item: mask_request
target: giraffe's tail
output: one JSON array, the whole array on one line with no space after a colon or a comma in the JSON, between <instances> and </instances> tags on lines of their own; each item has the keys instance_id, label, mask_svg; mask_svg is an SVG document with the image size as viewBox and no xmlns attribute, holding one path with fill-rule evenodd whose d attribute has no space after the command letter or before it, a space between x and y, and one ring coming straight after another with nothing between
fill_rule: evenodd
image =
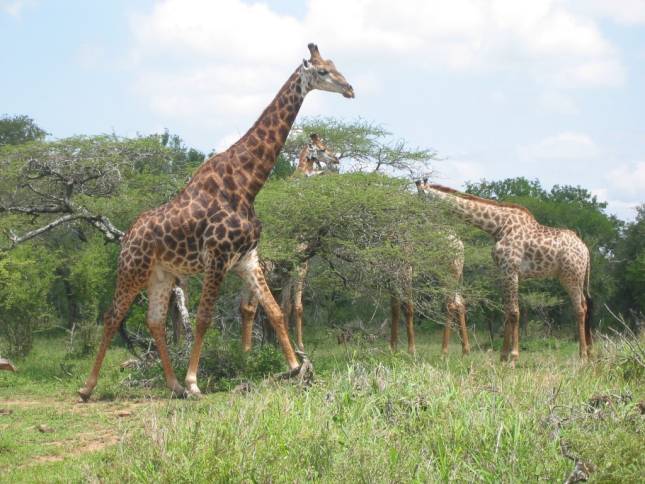
<instances>
[{"instance_id":1,"label":"giraffe's tail","mask_svg":"<svg viewBox=\"0 0 645 484\"><path fill-rule=\"evenodd\" d=\"M590 279L591 261L590 256L587 262L585 278L584 285L584 295L586 304L585 325L585 332L590 335L592 330L591 323L592 323L591 318L593 311L593 301L590 294Z\"/></svg>"}]
</instances>

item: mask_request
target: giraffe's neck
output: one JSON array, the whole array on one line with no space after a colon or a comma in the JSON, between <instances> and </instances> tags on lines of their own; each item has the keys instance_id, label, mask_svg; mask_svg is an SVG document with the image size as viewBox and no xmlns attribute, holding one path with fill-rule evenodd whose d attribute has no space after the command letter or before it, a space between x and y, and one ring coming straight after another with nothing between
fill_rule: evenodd
<instances>
[{"instance_id":1,"label":"giraffe's neck","mask_svg":"<svg viewBox=\"0 0 645 484\"><path fill-rule=\"evenodd\" d=\"M526 213L516 208L503 206L492 205L483 201L462 198L456 195L444 192L434 189L430 189L431 196L445 201L459 216L467 222L488 233L497 240L503 237L508 229L512 226L516 226L518 222L531 223L535 221Z\"/></svg>"},{"instance_id":2,"label":"giraffe's neck","mask_svg":"<svg viewBox=\"0 0 645 484\"><path fill-rule=\"evenodd\" d=\"M242 138L228 149L236 154L233 159L237 158L235 169L242 172L244 176L239 177L238 184L252 202L266 181L288 136L305 96L310 89L306 73L300 66L290 77L282 87L273 100L262 113L258 119Z\"/></svg>"},{"instance_id":3,"label":"giraffe's neck","mask_svg":"<svg viewBox=\"0 0 645 484\"><path fill-rule=\"evenodd\" d=\"M298 165L295 170L296 174L302 175L309 176L316 174L316 170L314 168L314 159L309 158L309 147L305 146L301 151L299 157L299 161Z\"/></svg>"}]
</instances>

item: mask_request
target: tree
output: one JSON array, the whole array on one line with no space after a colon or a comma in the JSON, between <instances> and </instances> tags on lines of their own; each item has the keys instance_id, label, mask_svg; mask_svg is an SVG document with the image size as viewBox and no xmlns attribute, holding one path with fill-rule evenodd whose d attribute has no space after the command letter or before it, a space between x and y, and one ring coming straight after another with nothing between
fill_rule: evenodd
<instances>
[{"instance_id":1,"label":"tree","mask_svg":"<svg viewBox=\"0 0 645 484\"><path fill-rule=\"evenodd\" d=\"M615 269L618 281L618 285L615 302L621 311L645 313L645 203L637 207L637 215L635 221L626 226L621 240L616 249L616 257L617 263Z\"/></svg>"},{"instance_id":2,"label":"tree","mask_svg":"<svg viewBox=\"0 0 645 484\"><path fill-rule=\"evenodd\" d=\"M300 151L304 145L308 143L310 134L315 133L322 137L327 145L335 152L339 160L351 163L350 171L383 172L393 175L410 175L415 176L428 171L427 163L436 158L436 153L430 149L411 148L405 141L392 138L392 134L377 124L360 119L349 122L333 118L310 118L298 123L292 130L282 150L282 155L293 165L297 163Z\"/></svg>"},{"instance_id":3,"label":"tree","mask_svg":"<svg viewBox=\"0 0 645 484\"><path fill-rule=\"evenodd\" d=\"M186 148L178 137L166 134L127 139L110 136L76 137L51 142L39 141L18 145L0 147L0 169L3 174L0 184L0 234L0 260L14 260L21 253L30 262L29 253L14 250L25 244L58 252L58 263L54 271L55 277L48 279L51 291L62 297L54 298L60 317L65 315L71 328L78 320L94 324L109 297L116 263L116 246L109 249L100 243L99 236L109 242L119 243L123 231L141 211L163 203L181 188L192 171L204 158L200 153ZM46 301L33 298L44 307ZM31 309L25 305L25 314L31 314ZM14 318L15 323L26 318ZM91 228L97 229L97 233L91 233Z\"/></svg>"},{"instance_id":4,"label":"tree","mask_svg":"<svg viewBox=\"0 0 645 484\"><path fill-rule=\"evenodd\" d=\"M347 173L298 179L273 181L267 184L257 197L256 209L265 227L260 245L260 254L266 259L295 264L299 257L308 257L315 253L319 261L311 265L317 268L312 278L324 282L315 289L317 296L324 293L338 305L346 304L354 306L357 301L368 300L379 306L383 299L394 294L407 297L412 290L419 312L426 317L435 316L442 311L451 256L444 230L443 214L411 191L409 181L375 173ZM303 253L302 245L310 249Z\"/></svg>"},{"instance_id":5,"label":"tree","mask_svg":"<svg viewBox=\"0 0 645 484\"><path fill-rule=\"evenodd\" d=\"M0 120L0 147L7 145L17 145L33 141L38 141L43 140L48 133L39 127L33 119L25 115L8 116L4 115Z\"/></svg>"}]
</instances>

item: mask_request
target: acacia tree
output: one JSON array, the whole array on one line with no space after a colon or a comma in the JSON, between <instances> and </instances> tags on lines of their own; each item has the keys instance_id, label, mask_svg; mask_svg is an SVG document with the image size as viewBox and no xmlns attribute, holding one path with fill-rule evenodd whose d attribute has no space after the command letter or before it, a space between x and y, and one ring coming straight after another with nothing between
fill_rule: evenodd
<instances>
[{"instance_id":1,"label":"acacia tree","mask_svg":"<svg viewBox=\"0 0 645 484\"><path fill-rule=\"evenodd\" d=\"M414 176L428 172L427 163L436 158L436 152L429 149L414 148L408 145L404 140L393 138L391 133L379 125L362 119L351 121L345 121L334 118L309 118L298 123L292 130L282 150L282 155L293 165L297 163L300 150L309 140L310 133L316 133L324 139L327 146L335 152L339 160L347 162L351 167L344 171L353 171L380 172L392 175L401 175Z\"/></svg>"},{"instance_id":2,"label":"acacia tree","mask_svg":"<svg viewBox=\"0 0 645 484\"><path fill-rule=\"evenodd\" d=\"M124 139L112 136L77 137L51 142L38 141L0 148L0 169L4 173L0 185L0 230L5 237L0 237L0 258L7 258L7 252L25 243L36 243L54 248L62 254L66 263L57 265L56 274L63 282L68 302L68 312L73 320L82 312L95 319L100 301L109 298L110 284L96 282L97 275L105 275L100 260L107 264L110 259L101 259L105 251L93 242L86 244L95 238L86 232L87 227L93 227L108 242L119 243L123 233L117 226L125 227L144 209L163 203L183 185L192 168L204 158L197 152L185 149L178 138L165 135ZM71 310L78 305L79 300L89 311ZM181 291L175 288L176 301L182 300ZM78 241L84 243L83 249L74 248ZM185 328L189 330L186 318L181 318ZM185 307L178 314L186 315ZM94 253L86 251L93 247Z\"/></svg>"},{"instance_id":3,"label":"acacia tree","mask_svg":"<svg viewBox=\"0 0 645 484\"><path fill-rule=\"evenodd\" d=\"M292 180L274 181L266 185L256 200L256 209L265 226L259 250L264 259L297 262L299 257L317 256L317 261L311 263L315 269L310 278L318 283L312 291L320 302L326 298L336 306L349 305L356 309L360 301L370 301L370 307L382 307L382 302L392 295L414 298L418 312L423 316L434 318L441 313L445 294L449 286L449 265L453 255L448 248L448 240L443 235L445 226L444 214L435 206L426 203L410 189L411 182L381 174L349 173ZM304 245L312 249L308 254L299 249ZM359 311L352 311L353 316L359 316Z\"/></svg>"}]
</instances>

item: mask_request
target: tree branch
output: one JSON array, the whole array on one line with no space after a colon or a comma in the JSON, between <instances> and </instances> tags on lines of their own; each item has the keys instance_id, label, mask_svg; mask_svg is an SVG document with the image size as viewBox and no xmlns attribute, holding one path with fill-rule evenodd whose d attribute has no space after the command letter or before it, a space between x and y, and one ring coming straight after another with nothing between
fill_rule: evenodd
<instances>
[{"instance_id":1,"label":"tree branch","mask_svg":"<svg viewBox=\"0 0 645 484\"><path fill-rule=\"evenodd\" d=\"M18 236L10 230L6 232L8 237L11 241L10 249L18 245L58 226L68 222L82 218L82 216L78 214L69 214L55 220L44 226L26 233L21 236Z\"/></svg>"}]
</instances>

